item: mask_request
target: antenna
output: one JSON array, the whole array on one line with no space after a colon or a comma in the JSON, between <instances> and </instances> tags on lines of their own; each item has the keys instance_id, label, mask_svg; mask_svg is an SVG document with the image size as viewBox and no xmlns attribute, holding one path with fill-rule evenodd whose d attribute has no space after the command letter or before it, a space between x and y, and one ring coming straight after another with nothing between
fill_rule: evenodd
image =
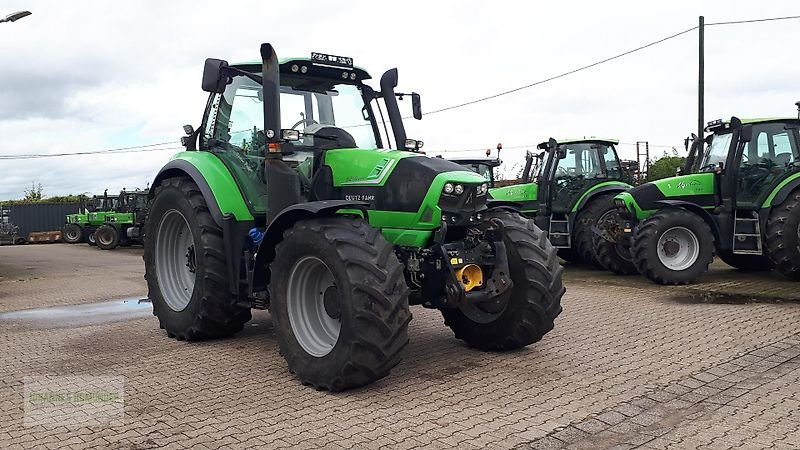
<instances>
[{"instance_id":1,"label":"antenna","mask_svg":"<svg viewBox=\"0 0 800 450\"><path fill-rule=\"evenodd\" d=\"M798 110L798 118L800 121L800 101L799 101L794 104L797 106Z\"/></svg>"}]
</instances>

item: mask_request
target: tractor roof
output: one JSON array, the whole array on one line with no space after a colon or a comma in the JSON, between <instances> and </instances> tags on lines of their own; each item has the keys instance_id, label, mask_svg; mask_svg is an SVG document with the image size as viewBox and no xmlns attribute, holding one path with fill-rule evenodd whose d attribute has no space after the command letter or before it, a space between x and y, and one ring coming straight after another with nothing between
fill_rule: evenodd
<instances>
[{"instance_id":1,"label":"tractor roof","mask_svg":"<svg viewBox=\"0 0 800 450\"><path fill-rule=\"evenodd\" d=\"M477 157L479 158L445 158L448 160L460 164L484 164L492 167L496 167L502 164L502 161L495 158L489 158L487 157L483 158Z\"/></svg>"},{"instance_id":2,"label":"tractor roof","mask_svg":"<svg viewBox=\"0 0 800 450\"><path fill-rule=\"evenodd\" d=\"M608 143L616 145L619 144L619 140L612 138L608 138L588 137L590 138L583 137L585 138L565 139L558 139L556 140L558 144L572 144L588 142L593 142Z\"/></svg>"},{"instance_id":3,"label":"tractor roof","mask_svg":"<svg viewBox=\"0 0 800 450\"><path fill-rule=\"evenodd\" d=\"M750 118L740 119L742 124L757 124L779 122L800 122L800 119L793 117L774 117L772 118ZM725 133L730 132L730 120L719 120L709 122L705 128L705 131L710 132L717 132L723 129Z\"/></svg>"},{"instance_id":4,"label":"tractor roof","mask_svg":"<svg viewBox=\"0 0 800 450\"><path fill-rule=\"evenodd\" d=\"M313 64L312 60L307 57L290 57L286 58L279 58L280 69L282 73L291 73L291 65L296 64L300 65L307 64ZM230 64L231 66L246 70L253 72L260 71L262 64L262 60L253 60ZM370 79L370 76L366 70L358 66L354 66L351 68L340 68L343 70L351 70L357 72L358 79L363 80ZM335 67L333 66L327 66L323 65L323 67ZM314 63L316 65L321 65L318 63Z\"/></svg>"}]
</instances>

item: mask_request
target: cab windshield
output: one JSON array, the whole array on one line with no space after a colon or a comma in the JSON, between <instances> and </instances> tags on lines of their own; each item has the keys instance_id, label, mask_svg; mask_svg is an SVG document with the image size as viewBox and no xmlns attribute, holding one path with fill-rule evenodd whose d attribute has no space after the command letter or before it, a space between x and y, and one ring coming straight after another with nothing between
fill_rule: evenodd
<instances>
[{"instance_id":1,"label":"cab windshield","mask_svg":"<svg viewBox=\"0 0 800 450\"><path fill-rule=\"evenodd\" d=\"M285 129L301 130L301 140L292 144L297 150L310 149L323 145L323 141L330 140L324 129L337 128L337 137L358 148L377 148L372 127L362 112L365 103L360 87L352 84L310 83L283 76L280 94L281 126ZM266 141L263 132L263 98L261 85L244 76L236 76L220 99L219 111L212 134L218 143L225 143L251 155L259 154L263 155Z\"/></svg>"},{"instance_id":2,"label":"cab windshield","mask_svg":"<svg viewBox=\"0 0 800 450\"><path fill-rule=\"evenodd\" d=\"M712 172L716 170L720 162L725 163L729 150L732 137L732 133L727 133L725 134L716 134L713 136L711 144L707 146L699 166L699 172Z\"/></svg>"}]
</instances>

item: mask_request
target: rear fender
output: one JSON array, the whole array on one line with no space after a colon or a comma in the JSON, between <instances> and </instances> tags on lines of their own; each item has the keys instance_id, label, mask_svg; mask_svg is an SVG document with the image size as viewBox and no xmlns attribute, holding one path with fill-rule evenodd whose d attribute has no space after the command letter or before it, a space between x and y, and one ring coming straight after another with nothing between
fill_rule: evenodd
<instances>
[{"instance_id":1,"label":"rear fender","mask_svg":"<svg viewBox=\"0 0 800 450\"><path fill-rule=\"evenodd\" d=\"M321 201L301 203L286 208L278 214L274 220L269 224L256 254L251 284L253 293L266 290L270 280L269 265L275 257L275 247L283 238L284 232L289 229L298 221L321 217L332 217L341 209L355 209L360 211L365 219L368 219L367 212L368 203L339 200Z\"/></svg>"}]
</instances>

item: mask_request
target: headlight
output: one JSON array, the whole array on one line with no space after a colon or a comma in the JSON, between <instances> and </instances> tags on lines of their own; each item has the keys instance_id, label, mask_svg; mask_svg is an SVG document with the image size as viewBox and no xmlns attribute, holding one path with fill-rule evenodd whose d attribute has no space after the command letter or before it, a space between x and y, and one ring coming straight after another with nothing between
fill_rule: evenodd
<instances>
[{"instance_id":1,"label":"headlight","mask_svg":"<svg viewBox=\"0 0 800 450\"><path fill-rule=\"evenodd\" d=\"M462 185L458 184L459 185L456 185L454 189L454 193L457 195L461 195L464 191L464 187Z\"/></svg>"},{"instance_id":2,"label":"headlight","mask_svg":"<svg viewBox=\"0 0 800 450\"><path fill-rule=\"evenodd\" d=\"M454 189L454 187L452 183L446 183L444 186L444 191L446 194L450 194L453 193Z\"/></svg>"}]
</instances>

